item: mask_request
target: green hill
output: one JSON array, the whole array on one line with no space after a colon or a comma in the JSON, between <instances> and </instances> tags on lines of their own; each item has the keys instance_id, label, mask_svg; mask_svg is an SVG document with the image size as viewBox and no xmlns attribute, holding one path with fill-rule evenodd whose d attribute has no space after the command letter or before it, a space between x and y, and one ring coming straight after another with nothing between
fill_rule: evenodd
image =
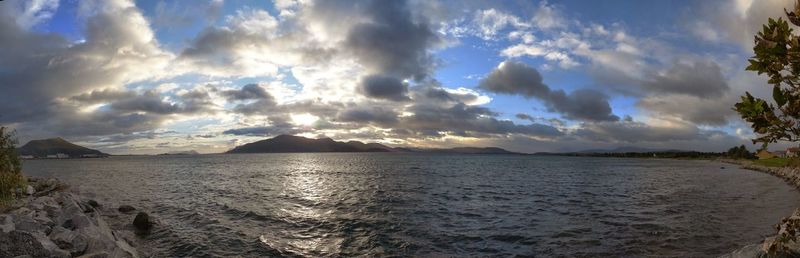
<instances>
[{"instance_id":1,"label":"green hill","mask_svg":"<svg viewBox=\"0 0 800 258\"><path fill-rule=\"evenodd\" d=\"M22 146L16 149L19 155L27 155L37 157L46 157L49 155L65 154L72 158L77 158L87 156L96 156L100 157L109 155L97 150L91 149L71 143L61 138L49 138L51 139L33 140Z\"/></svg>"}]
</instances>

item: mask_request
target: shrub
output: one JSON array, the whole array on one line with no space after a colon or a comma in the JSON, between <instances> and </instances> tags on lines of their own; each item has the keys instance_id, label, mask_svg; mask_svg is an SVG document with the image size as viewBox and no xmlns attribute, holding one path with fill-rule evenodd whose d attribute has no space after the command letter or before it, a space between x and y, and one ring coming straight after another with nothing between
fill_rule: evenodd
<instances>
[{"instance_id":1,"label":"shrub","mask_svg":"<svg viewBox=\"0 0 800 258\"><path fill-rule=\"evenodd\" d=\"M23 189L26 185L26 181L21 172L21 163L15 149L15 144L16 142L13 131L12 131L5 127L0 126L0 203L12 200L19 189Z\"/></svg>"}]
</instances>

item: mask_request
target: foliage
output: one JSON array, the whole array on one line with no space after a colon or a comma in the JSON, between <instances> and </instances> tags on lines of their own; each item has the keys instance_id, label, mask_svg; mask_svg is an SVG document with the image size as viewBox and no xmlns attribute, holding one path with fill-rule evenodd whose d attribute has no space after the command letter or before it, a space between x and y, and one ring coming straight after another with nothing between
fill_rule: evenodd
<instances>
[{"instance_id":1,"label":"foliage","mask_svg":"<svg viewBox=\"0 0 800 258\"><path fill-rule=\"evenodd\" d=\"M772 157L774 158L765 159L761 159L753 161L753 164L762 166L771 167L782 167L786 166L789 162L789 159L785 158L777 157Z\"/></svg>"},{"instance_id":2,"label":"foliage","mask_svg":"<svg viewBox=\"0 0 800 258\"><path fill-rule=\"evenodd\" d=\"M738 147L733 147L728 150L726 154L727 158L738 159L753 159L756 157L754 153L749 152L745 146L743 145L742 145Z\"/></svg>"},{"instance_id":3,"label":"foliage","mask_svg":"<svg viewBox=\"0 0 800 258\"><path fill-rule=\"evenodd\" d=\"M766 100L754 97L748 92L742 97L740 102L735 104L734 110L738 112L744 120L750 123L757 136L752 143L761 143L764 149L770 144L781 140L794 141L800 140L800 126L798 122L800 118L800 37L794 34L787 21L780 18L776 20L770 18L767 23L755 37L754 56L748 60L750 65L745 69L769 76L769 83L773 88L772 98L774 103L770 103ZM800 12L800 6L796 5L794 12L786 12L792 24L800 26L800 22L795 14Z\"/></svg>"},{"instance_id":4,"label":"foliage","mask_svg":"<svg viewBox=\"0 0 800 258\"><path fill-rule=\"evenodd\" d=\"M795 167L796 168L800 167L800 158L797 157L793 157L788 159L787 166L791 167Z\"/></svg>"},{"instance_id":5,"label":"foliage","mask_svg":"<svg viewBox=\"0 0 800 258\"><path fill-rule=\"evenodd\" d=\"M25 187L26 181L21 172L21 162L15 150L15 145L16 141L14 137L14 133L7 128L0 126L0 202L9 200L14 197L14 195L18 189Z\"/></svg>"},{"instance_id":6,"label":"foliage","mask_svg":"<svg viewBox=\"0 0 800 258\"><path fill-rule=\"evenodd\" d=\"M685 159L713 159L725 156L726 153L707 152L685 151L669 151L667 152L629 152L607 153L567 153L557 154L555 155L572 156L579 156L602 157L638 158L662 158Z\"/></svg>"}]
</instances>

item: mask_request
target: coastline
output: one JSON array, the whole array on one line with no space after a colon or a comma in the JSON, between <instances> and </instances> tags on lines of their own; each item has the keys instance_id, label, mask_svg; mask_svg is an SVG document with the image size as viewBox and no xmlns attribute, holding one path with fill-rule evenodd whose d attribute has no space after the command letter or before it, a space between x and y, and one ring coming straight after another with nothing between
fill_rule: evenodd
<instances>
[{"instance_id":1,"label":"coastline","mask_svg":"<svg viewBox=\"0 0 800 258\"><path fill-rule=\"evenodd\" d=\"M767 254L778 254L779 257L795 257L800 255L800 241L789 239L797 237L798 233L798 226L800 226L800 208L797 208L790 216L782 218L780 222L776 225L777 233L773 236L767 237L763 242L745 246L721 257L761 257L770 256ZM751 160L738 160L722 158L715 160L724 163L737 165L741 168L766 173L782 179L796 189L800 190L800 168L784 167L770 167L755 165Z\"/></svg>"},{"instance_id":2,"label":"coastline","mask_svg":"<svg viewBox=\"0 0 800 258\"><path fill-rule=\"evenodd\" d=\"M121 217L116 208L106 207L94 200L80 196L67 190L67 186L55 179L29 178L29 185L21 198L10 203L0 211L0 257L141 257L141 253L134 245L135 227L113 227L107 221L114 217Z\"/></svg>"}]
</instances>

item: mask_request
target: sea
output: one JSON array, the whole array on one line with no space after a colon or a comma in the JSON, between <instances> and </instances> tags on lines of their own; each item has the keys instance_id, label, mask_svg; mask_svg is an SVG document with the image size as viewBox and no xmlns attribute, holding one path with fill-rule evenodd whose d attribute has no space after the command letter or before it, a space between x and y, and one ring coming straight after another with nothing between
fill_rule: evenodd
<instances>
[{"instance_id":1,"label":"sea","mask_svg":"<svg viewBox=\"0 0 800 258\"><path fill-rule=\"evenodd\" d=\"M712 161L519 155L477 155L386 153L289 153L285 154L237 154L142 156L116 156L108 158L59 160L25 160L22 173L30 176L55 177L70 184L73 190L92 197L111 209L123 204L130 205L155 217L160 223L151 233L136 236L136 242L149 257L336 257L365 256L466 257L479 256L502 257L712 257L725 254L746 245L758 243L775 232L774 225L800 205L800 193L780 179L763 173L740 169L736 166Z\"/></svg>"}]
</instances>

